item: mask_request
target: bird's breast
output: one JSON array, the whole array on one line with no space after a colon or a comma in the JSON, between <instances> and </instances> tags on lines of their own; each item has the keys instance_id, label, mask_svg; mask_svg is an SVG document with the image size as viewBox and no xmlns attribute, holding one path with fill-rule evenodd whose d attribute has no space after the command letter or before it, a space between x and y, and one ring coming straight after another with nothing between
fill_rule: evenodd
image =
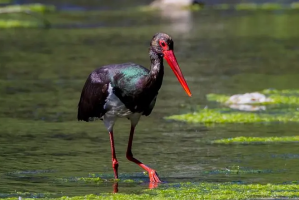
<instances>
[{"instance_id":1,"label":"bird's breast","mask_svg":"<svg viewBox=\"0 0 299 200\"><path fill-rule=\"evenodd\" d=\"M104 109L106 110L106 114L104 115L112 115L118 117L127 117L131 115L132 113L118 97L114 94L112 85L110 83L108 87L108 92L109 94L106 99L106 101L104 105Z\"/></svg>"}]
</instances>

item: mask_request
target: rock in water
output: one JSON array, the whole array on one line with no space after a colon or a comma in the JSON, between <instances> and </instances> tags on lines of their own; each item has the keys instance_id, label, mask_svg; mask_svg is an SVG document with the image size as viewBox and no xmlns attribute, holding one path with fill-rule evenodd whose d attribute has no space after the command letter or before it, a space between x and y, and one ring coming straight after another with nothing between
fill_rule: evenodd
<instances>
[{"instance_id":1,"label":"rock in water","mask_svg":"<svg viewBox=\"0 0 299 200\"><path fill-rule=\"evenodd\" d=\"M228 101L225 103L230 104L256 104L269 102L273 101L269 98L268 98L263 94L256 92L253 93L237 94L230 97Z\"/></svg>"},{"instance_id":2,"label":"rock in water","mask_svg":"<svg viewBox=\"0 0 299 200\"><path fill-rule=\"evenodd\" d=\"M168 7L184 7L189 6L193 4L194 0L156 0L154 1L149 5L156 8L162 8L167 6Z\"/></svg>"}]
</instances>

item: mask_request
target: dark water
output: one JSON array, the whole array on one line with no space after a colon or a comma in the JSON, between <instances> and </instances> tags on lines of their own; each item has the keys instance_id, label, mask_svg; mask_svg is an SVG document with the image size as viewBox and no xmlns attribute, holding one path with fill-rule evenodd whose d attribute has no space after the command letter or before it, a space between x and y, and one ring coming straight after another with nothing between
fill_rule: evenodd
<instances>
[{"instance_id":1,"label":"dark water","mask_svg":"<svg viewBox=\"0 0 299 200\"><path fill-rule=\"evenodd\" d=\"M215 139L240 136L292 136L298 134L299 125L295 123L287 124L234 124L207 126L202 124L189 124L165 121L163 117L175 114L191 112L197 109L215 105L207 102L205 96L209 93L238 93L255 91L267 88L286 89L298 89L299 33L299 14L293 11L269 12L221 12L207 11L192 13L186 11L165 13L161 12L148 13L115 11L111 12L96 12L47 14L47 16L56 28L46 30L38 29L17 29L1 30L0 35L0 189L0 195L18 192L41 193L47 192L79 195L112 191L112 183L90 184L69 181L64 183L60 178L70 179L77 177L88 177L89 173L97 173L100 177L113 178L113 171L111 165L109 137L101 121L86 123L76 121L76 111L80 93L87 76L95 67L111 63L119 63L132 61L149 67L148 46L152 35L157 32L168 32L174 39L176 56L192 92L192 99L187 96L168 67L156 106L150 117L143 117L137 127L133 145L133 152L135 156L158 171L161 179L167 182L197 181L237 181L249 183L280 183L298 180L299 152L298 144L237 145L215 145L208 142ZM125 159L125 153L129 132L129 120L119 120L115 128L115 136L116 150L120 165L120 179L148 180L139 167ZM138 192L147 187L147 183L120 183L119 192ZM236 167L246 170L260 170L260 173L230 174L217 171ZM95 25L91 28L79 29L83 24Z\"/></svg>"}]
</instances>

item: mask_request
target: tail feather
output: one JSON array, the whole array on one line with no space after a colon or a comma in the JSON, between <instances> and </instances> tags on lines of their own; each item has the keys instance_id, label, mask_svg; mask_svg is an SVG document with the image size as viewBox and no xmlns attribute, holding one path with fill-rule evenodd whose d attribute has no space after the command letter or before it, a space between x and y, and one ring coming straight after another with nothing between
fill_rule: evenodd
<instances>
[{"instance_id":1,"label":"tail feather","mask_svg":"<svg viewBox=\"0 0 299 200\"><path fill-rule=\"evenodd\" d=\"M82 94L78 105L78 112L77 117L78 121L84 121L88 122L90 117L90 112L92 109L89 104L84 103L84 100L82 98Z\"/></svg>"}]
</instances>

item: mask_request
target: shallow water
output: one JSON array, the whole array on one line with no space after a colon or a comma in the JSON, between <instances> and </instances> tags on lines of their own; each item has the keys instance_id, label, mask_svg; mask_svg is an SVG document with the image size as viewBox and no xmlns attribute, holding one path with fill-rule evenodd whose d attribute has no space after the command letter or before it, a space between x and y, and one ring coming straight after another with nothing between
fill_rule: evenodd
<instances>
[{"instance_id":1,"label":"shallow water","mask_svg":"<svg viewBox=\"0 0 299 200\"><path fill-rule=\"evenodd\" d=\"M170 69L166 67L164 82L155 107L150 117L143 117L137 127L133 145L133 154L145 163L157 170L164 182L197 182L202 181L260 183L281 183L299 180L297 169L299 162L299 144L229 145L210 144L210 140L240 136L292 136L298 134L299 125L295 123L283 124L276 123L266 124L231 124L207 126L203 124L193 125L163 120L165 116L195 111L200 108L219 106L206 101L205 95L209 93L227 93L231 94L261 90L266 88L287 89L298 89L299 31L296 27L299 23L299 14L293 11L273 12L224 12L209 11L197 12L181 11L174 16L156 12L150 13L117 11L112 12L96 11L80 13L72 12L46 15L55 27L47 30L37 29L25 29L1 30L0 39L0 163L0 197L15 192L43 193L47 192L68 195L79 195L112 191L112 183L88 184L72 180L77 177L87 177L91 172L105 178L112 178L109 137L101 121L90 123L76 122L76 109L82 87L88 74L99 65L132 61L149 67L149 60L147 54L149 42L155 32L168 32L174 39L176 56L192 92L192 99L186 95ZM129 132L129 120L119 120L115 128L115 139L117 155L119 160L120 179L134 179L136 183L119 183L119 192L137 193L148 187L147 178L137 166L126 160L125 153ZM247 173L230 173L229 170L238 167Z\"/></svg>"}]
</instances>

